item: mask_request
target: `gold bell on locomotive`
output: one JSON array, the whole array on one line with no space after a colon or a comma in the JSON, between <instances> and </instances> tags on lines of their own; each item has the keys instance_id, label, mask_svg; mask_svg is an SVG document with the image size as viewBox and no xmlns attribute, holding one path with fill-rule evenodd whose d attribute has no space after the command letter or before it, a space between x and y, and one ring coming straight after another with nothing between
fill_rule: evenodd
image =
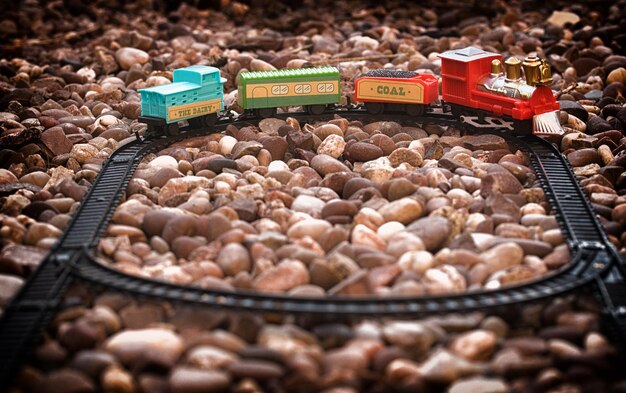
<instances>
[{"instance_id":1,"label":"gold bell on locomotive","mask_svg":"<svg viewBox=\"0 0 626 393\"><path fill-rule=\"evenodd\" d=\"M549 65L544 60L539 58L534 54L526 57L526 58L522 64L527 84L532 86L552 84L552 77Z\"/></svg>"},{"instance_id":2,"label":"gold bell on locomotive","mask_svg":"<svg viewBox=\"0 0 626 393\"><path fill-rule=\"evenodd\" d=\"M541 60L542 63L540 67L540 71L541 75L540 84L545 85L547 85L552 84L553 80L550 67L545 60Z\"/></svg>"}]
</instances>

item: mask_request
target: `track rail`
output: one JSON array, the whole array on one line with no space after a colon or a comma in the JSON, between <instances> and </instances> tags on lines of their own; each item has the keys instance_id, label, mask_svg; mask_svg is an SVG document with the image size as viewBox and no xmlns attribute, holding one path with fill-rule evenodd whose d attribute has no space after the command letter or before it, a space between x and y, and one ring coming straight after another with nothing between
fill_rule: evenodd
<instances>
[{"instance_id":1,"label":"track rail","mask_svg":"<svg viewBox=\"0 0 626 393\"><path fill-rule=\"evenodd\" d=\"M152 139L137 139L116 150L106 162L58 244L24 286L6 310L0 324L0 352L2 356L0 372L0 386L10 386L9 382L36 339L61 303L68 285L75 279L103 288L170 301L205 305L217 308L263 312L338 315L414 315L487 309L540 300L573 291L591 284L604 285L603 278L619 259L615 249L611 246L586 197L580 188L568 162L553 145L538 137L520 137L495 129L487 130L503 137L512 145L527 153L570 248L572 260L567 267L547 277L520 285L492 291L479 291L443 296L409 297L336 297L313 298L272 295L246 291L229 292L182 286L127 275L96 262L94 254L98 242L123 196L137 166L143 157L181 139L206 134L201 130L183 129L181 136ZM401 115L369 115L360 108L349 107L315 116L298 113L277 114L282 118L293 116L302 121L314 121L338 114L349 119L371 121L392 120L404 123L433 123L459 126L458 122L448 114L432 111L418 118ZM608 315L623 328L626 301L622 281L617 280L618 285L599 287L605 301L613 307ZM258 118L249 117L241 119L221 119L212 132L222 132L228 124L239 125L256 122ZM613 272L608 276L617 277L618 273Z\"/></svg>"}]
</instances>

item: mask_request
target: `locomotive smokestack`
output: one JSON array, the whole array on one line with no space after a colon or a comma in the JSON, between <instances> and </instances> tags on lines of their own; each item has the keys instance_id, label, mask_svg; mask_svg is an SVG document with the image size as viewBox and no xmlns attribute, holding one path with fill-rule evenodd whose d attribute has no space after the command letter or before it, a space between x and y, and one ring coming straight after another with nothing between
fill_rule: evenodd
<instances>
[{"instance_id":1,"label":"locomotive smokestack","mask_svg":"<svg viewBox=\"0 0 626 393\"><path fill-rule=\"evenodd\" d=\"M512 81L518 81L521 77L521 61L514 57L511 57L505 61L506 76L507 80Z\"/></svg>"}]
</instances>

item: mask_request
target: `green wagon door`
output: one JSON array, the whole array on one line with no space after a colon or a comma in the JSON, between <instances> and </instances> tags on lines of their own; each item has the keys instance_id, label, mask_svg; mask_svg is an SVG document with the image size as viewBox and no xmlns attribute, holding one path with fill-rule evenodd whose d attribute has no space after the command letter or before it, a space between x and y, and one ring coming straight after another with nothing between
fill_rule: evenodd
<instances>
[{"instance_id":1,"label":"green wagon door","mask_svg":"<svg viewBox=\"0 0 626 393\"><path fill-rule=\"evenodd\" d=\"M257 86L252 88L251 95L248 97L254 97L253 102L255 103L251 107L255 108L259 108L270 107L268 92L266 87Z\"/></svg>"}]
</instances>

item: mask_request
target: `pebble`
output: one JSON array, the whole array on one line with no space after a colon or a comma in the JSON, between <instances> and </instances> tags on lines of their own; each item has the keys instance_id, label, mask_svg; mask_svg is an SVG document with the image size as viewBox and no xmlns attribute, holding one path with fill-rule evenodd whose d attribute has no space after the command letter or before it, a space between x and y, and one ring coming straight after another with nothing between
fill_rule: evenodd
<instances>
[{"instance_id":1,"label":"pebble","mask_svg":"<svg viewBox=\"0 0 626 393\"><path fill-rule=\"evenodd\" d=\"M427 353L435 342L435 336L431 330L419 322L399 321L386 324L383 328L382 332L385 339L390 343L416 352L420 354Z\"/></svg>"},{"instance_id":2,"label":"pebble","mask_svg":"<svg viewBox=\"0 0 626 393\"><path fill-rule=\"evenodd\" d=\"M457 381L449 388L448 393L505 393L509 391L509 388L502 380L489 378L476 377L474 378L466 379Z\"/></svg>"},{"instance_id":3,"label":"pebble","mask_svg":"<svg viewBox=\"0 0 626 393\"><path fill-rule=\"evenodd\" d=\"M56 238L61 237L62 231L50 224L38 222L35 222L29 226L24 237L24 244L29 245L35 245L41 240L45 238Z\"/></svg>"},{"instance_id":4,"label":"pebble","mask_svg":"<svg viewBox=\"0 0 626 393\"><path fill-rule=\"evenodd\" d=\"M325 231L331 227L331 224L324 220L316 219L307 219L298 222L294 224L289 228L287 232L287 236L294 239L301 238L305 236L309 236L314 239L319 238Z\"/></svg>"},{"instance_id":5,"label":"pebble","mask_svg":"<svg viewBox=\"0 0 626 393\"><path fill-rule=\"evenodd\" d=\"M321 217L321 212L325 205L324 201L312 196L302 194L294 199L291 205L292 210L306 213L315 218Z\"/></svg>"},{"instance_id":6,"label":"pebble","mask_svg":"<svg viewBox=\"0 0 626 393\"><path fill-rule=\"evenodd\" d=\"M407 230L418 236L422 241L427 250L432 251L436 251L447 240L452 228L448 220L442 217L431 216L418 219L408 226L407 225Z\"/></svg>"},{"instance_id":7,"label":"pebble","mask_svg":"<svg viewBox=\"0 0 626 393\"><path fill-rule=\"evenodd\" d=\"M168 388L171 393L195 393L206 392L208 393L225 391L231 385L231 379L226 372L214 370L204 370L183 366L179 366L173 370L168 380Z\"/></svg>"},{"instance_id":8,"label":"pebble","mask_svg":"<svg viewBox=\"0 0 626 393\"><path fill-rule=\"evenodd\" d=\"M352 144L346 149L346 153L352 161L369 161L374 160L382 156L383 152L381 148L375 145L369 143L363 142L358 142L353 144Z\"/></svg>"},{"instance_id":9,"label":"pebble","mask_svg":"<svg viewBox=\"0 0 626 393\"><path fill-rule=\"evenodd\" d=\"M601 161L600 157L597 150L592 148L583 149L577 150L567 155L568 159L573 166L583 166L588 165L594 163L600 163Z\"/></svg>"},{"instance_id":10,"label":"pebble","mask_svg":"<svg viewBox=\"0 0 626 393\"><path fill-rule=\"evenodd\" d=\"M148 328L150 329L130 330L121 332L113 336L106 342L104 346L106 350L114 354L123 364L134 365L150 360L159 364L171 367L178 359L184 351L184 344L182 339L176 334L168 330L157 328Z\"/></svg>"},{"instance_id":11,"label":"pebble","mask_svg":"<svg viewBox=\"0 0 626 393\"><path fill-rule=\"evenodd\" d=\"M269 152L273 160L283 160L288 149L288 145L287 141L283 138L278 136L267 136L269 137L264 137L259 140L262 144L265 149Z\"/></svg>"},{"instance_id":12,"label":"pebble","mask_svg":"<svg viewBox=\"0 0 626 393\"><path fill-rule=\"evenodd\" d=\"M592 135L601 133L603 132L612 130L613 128L610 123L598 116L590 117L586 124L587 133Z\"/></svg>"},{"instance_id":13,"label":"pebble","mask_svg":"<svg viewBox=\"0 0 626 393\"><path fill-rule=\"evenodd\" d=\"M321 155L327 155L336 159L340 157L343 153L346 144L342 136L331 134L326 137L321 143L317 149L317 153Z\"/></svg>"},{"instance_id":14,"label":"pebble","mask_svg":"<svg viewBox=\"0 0 626 393\"><path fill-rule=\"evenodd\" d=\"M109 369L105 370L101 378L102 382L102 387L107 391L113 391L121 393L130 393L134 392L134 386L133 379L131 374L120 368L116 367L110 367Z\"/></svg>"},{"instance_id":15,"label":"pebble","mask_svg":"<svg viewBox=\"0 0 626 393\"><path fill-rule=\"evenodd\" d=\"M236 243L229 243L223 247L220 251L216 261L217 263L222 269L225 275L235 277L238 273L249 271L251 266L251 260L247 249L241 245Z\"/></svg>"},{"instance_id":16,"label":"pebble","mask_svg":"<svg viewBox=\"0 0 626 393\"><path fill-rule=\"evenodd\" d=\"M304 285L309 283L309 273L308 271L302 262L295 260L286 260L275 266L261 273L253 282L253 288L260 291L273 292L281 292L290 290L300 285Z\"/></svg>"},{"instance_id":17,"label":"pebble","mask_svg":"<svg viewBox=\"0 0 626 393\"><path fill-rule=\"evenodd\" d=\"M70 393L89 392L95 392L96 388L93 382L85 375L79 371L68 369L62 369L60 370L56 370L45 376L38 384L39 385L37 391L45 393L60 393L61 391ZM58 389L62 386L62 390Z\"/></svg>"},{"instance_id":18,"label":"pebble","mask_svg":"<svg viewBox=\"0 0 626 393\"><path fill-rule=\"evenodd\" d=\"M440 350L431 355L417 370L426 380L441 383L450 383L463 377L474 375L480 372L481 368L479 364L472 363L445 350Z\"/></svg>"},{"instance_id":19,"label":"pebble","mask_svg":"<svg viewBox=\"0 0 626 393\"><path fill-rule=\"evenodd\" d=\"M490 272L500 271L522 263L524 255L523 249L515 243L507 242L496 246L480 254L481 259L482 259Z\"/></svg>"},{"instance_id":20,"label":"pebble","mask_svg":"<svg viewBox=\"0 0 626 393\"><path fill-rule=\"evenodd\" d=\"M276 70L276 68L270 64L262 60L258 59L253 59L250 63L250 69L253 71L271 71Z\"/></svg>"},{"instance_id":21,"label":"pebble","mask_svg":"<svg viewBox=\"0 0 626 393\"><path fill-rule=\"evenodd\" d=\"M487 197L496 193L511 194L518 194L523 188L518 179L509 172L502 172L498 172L490 173L482 178L481 194L483 197Z\"/></svg>"},{"instance_id":22,"label":"pebble","mask_svg":"<svg viewBox=\"0 0 626 393\"><path fill-rule=\"evenodd\" d=\"M263 360L240 360L232 363L228 368L229 373L236 378L252 378L256 380L264 380L280 378L285 373L282 367L272 362Z\"/></svg>"},{"instance_id":23,"label":"pebble","mask_svg":"<svg viewBox=\"0 0 626 393\"><path fill-rule=\"evenodd\" d=\"M321 176L325 176L331 173L342 172L350 172L350 170L341 162L331 156L327 155L320 154L315 156L311 161L311 167L317 171Z\"/></svg>"},{"instance_id":24,"label":"pebble","mask_svg":"<svg viewBox=\"0 0 626 393\"><path fill-rule=\"evenodd\" d=\"M386 181L390 180L393 175L394 170L388 158L382 156L381 158L365 163L362 168L362 172L364 177L379 185L383 185Z\"/></svg>"},{"instance_id":25,"label":"pebble","mask_svg":"<svg viewBox=\"0 0 626 393\"><path fill-rule=\"evenodd\" d=\"M384 218L385 222L396 221L406 225L411 223L424 214L424 207L417 201L408 197L396 200L382 207L379 212Z\"/></svg>"},{"instance_id":26,"label":"pebble","mask_svg":"<svg viewBox=\"0 0 626 393\"><path fill-rule=\"evenodd\" d=\"M403 163L406 163L414 167L420 167L423 162L422 156L416 150L408 148L398 148L393 151L389 156L390 163L393 167L397 167Z\"/></svg>"},{"instance_id":27,"label":"pebble","mask_svg":"<svg viewBox=\"0 0 626 393\"><path fill-rule=\"evenodd\" d=\"M135 48L125 47L117 50L115 54L115 58L119 64L123 69L130 69L132 65L137 64L143 64L147 63L150 59L149 54L142 50Z\"/></svg>"},{"instance_id":28,"label":"pebble","mask_svg":"<svg viewBox=\"0 0 626 393\"><path fill-rule=\"evenodd\" d=\"M186 357L186 360L190 365L204 369L211 370L217 370L226 368L237 360L237 356L233 353L224 349L209 345L201 345L190 350Z\"/></svg>"},{"instance_id":29,"label":"pebble","mask_svg":"<svg viewBox=\"0 0 626 393\"><path fill-rule=\"evenodd\" d=\"M581 105L574 101L564 100L559 101L561 111L564 111L573 116L578 120L585 122L589 119L589 115L586 109Z\"/></svg>"},{"instance_id":30,"label":"pebble","mask_svg":"<svg viewBox=\"0 0 626 393\"><path fill-rule=\"evenodd\" d=\"M84 164L97 156L99 152L98 148L92 145L88 144L74 144L70 152L70 157L75 159L79 164Z\"/></svg>"},{"instance_id":31,"label":"pebble","mask_svg":"<svg viewBox=\"0 0 626 393\"><path fill-rule=\"evenodd\" d=\"M450 346L450 351L468 360L483 360L489 357L495 349L497 341L497 336L492 332L485 330L475 330L461 335L454 339Z\"/></svg>"},{"instance_id":32,"label":"pebble","mask_svg":"<svg viewBox=\"0 0 626 393\"><path fill-rule=\"evenodd\" d=\"M0 274L0 307L4 307L8 304L10 300L15 294L23 284L24 280L18 277Z\"/></svg>"},{"instance_id":33,"label":"pebble","mask_svg":"<svg viewBox=\"0 0 626 393\"><path fill-rule=\"evenodd\" d=\"M433 267L434 262L434 258L432 254L427 251L407 251L399 258L398 262L398 266L402 268L402 270L407 271L413 272L421 275L427 270Z\"/></svg>"},{"instance_id":34,"label":"pebble","mask_svg":"<svg viewBox=\"0 0 626 393\"><path fill-rule=\"evenodd\" d=\"M231 153L233 148L238 141L233 137L226 135L221 138L219 142L220 152L225 155L227 155Z\"/></svg>"},{"instance_id":35,"label":"pebble","mask_svg":"<svg viewBox=\"0 0 626 393\"><path fill-rule=\"evenodd\" d=\"M45 131L41 135L41 142L50 150L53 155L57 156L62 154L66 154L71 152L73 145L66 136L61 127L52 127Z\"/></svg>"},{"instance_id":36,"label":"pebble","mask_svg":"<svg viewBox=\"0 0 626 393\"><path fill-rule=\"evenodd\" d=\"M620 67L616 69L615 69L608 74L606 81L607 85L608 84L615 82L626 83L626 70L624 67Z\"/></svg>"}]
</instances>

